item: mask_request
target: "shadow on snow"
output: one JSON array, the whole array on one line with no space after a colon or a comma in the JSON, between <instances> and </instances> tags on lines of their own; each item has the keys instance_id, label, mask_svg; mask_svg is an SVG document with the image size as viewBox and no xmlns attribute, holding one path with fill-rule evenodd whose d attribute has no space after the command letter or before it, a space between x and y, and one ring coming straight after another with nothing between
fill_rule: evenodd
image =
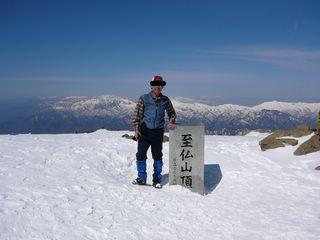
<instances>
[{"instance_id":1,"label":"shadow on snow","mask_svg":"<svg viewBox=\"0 0 320 240\"><path fill-rule=\"evenodd\" d=\"M222 174L221 169L219 164L205 164L204 167L204 189L205 195L209 194L214 191L219 184L222 178ZM162 184L165 185L169 183L169 174L167 173L162 175Z\"/></svg>"}]
</instances>

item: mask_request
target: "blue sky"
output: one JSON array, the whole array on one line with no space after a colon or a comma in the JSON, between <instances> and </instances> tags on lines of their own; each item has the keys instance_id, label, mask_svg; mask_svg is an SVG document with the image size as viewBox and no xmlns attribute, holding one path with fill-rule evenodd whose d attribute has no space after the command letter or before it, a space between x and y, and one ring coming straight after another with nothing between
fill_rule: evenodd
<instances>
[{"instance_id":1,"label":"blue sky","mask_svg":"<svg viewBox=\"0 0 320 240\"><path fill-rule=\"evenodd\" d=\"M170 97L179 96L217 103L234 103L250 105L272 100L291 101L320 102L319 86L320 66L320 1L314 1L185 1L46 1L0 0L0 98L31 96L56 96L85 95L89 96L111 94L135 99L141 94L149 91L149 82L153 74L161 74L168 81L164 93Z\"/></svg>"}]
</instances>

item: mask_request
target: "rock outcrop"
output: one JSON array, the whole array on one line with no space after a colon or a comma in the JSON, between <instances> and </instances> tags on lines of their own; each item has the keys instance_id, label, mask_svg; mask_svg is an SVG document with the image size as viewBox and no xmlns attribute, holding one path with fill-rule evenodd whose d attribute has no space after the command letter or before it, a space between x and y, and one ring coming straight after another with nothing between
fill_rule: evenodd
<instances>
[{"instance_id":1,"label":"rock outcrop","mask_svg":"<svg viewBox=\"0 0 320 240\"><path fill-rule=\"evenodd\" d=\"M295 146L298 144L298 140L294 139L286 138L280 138L282 139L277 139L279 140L283 143L288 145Z\"/></svg>"},{"instance_id":2,"label":"rock outcrop","mask_svg":"<svg viewBox=\"0 0 320 240\"><path fill-rule=\"evenodd\" d=\"M320 151L320 136L315 135L310 138L310 139L303 143L298 147L294 153L294 155L300 156L298 155L303 155L314 152L319 151Z\"/></svg>"},{"instance_id":3,"label":"rock outcrop","mask_svg":"<svg viewBox=\"0 0 320 240\"><path fill-rule=\"evenodd\" d=\"M124 138L134 140L134 135L131 135L125 134L121 136ZM165 135L163 135L163 142L169 142L169 137Z\"/></svg>"},{"instance_id":4,"label":"rock outcrop","mask_svg":"<svg viewBox=\"0 0 320 240\"><path fill-rule=\"evenodd\" d=\"M163 142L169 142L169 137L165 135L163 137Z\"/></svg>"},{"instance_id":5,"label":"rock outcrop","mask_svg":"<svg viewBox=\"0 0 320 240\"><path fill-rule=\"evenodd\" d=\"M262 150L264 151L270 149L274 149L280 147L285 147L286 143L288 145L294 146L298 144L298 140L294 139L286 138L273 138L269 137L271 138L266 138L259 142L261 149Z\"/></svg>"},{"instance_id":6,"label":"rock outcrop","mask_svg":"<svg viewBox=\"0 0 320 240\"><path fill-rule=\"evenodd\" d=\"M286 144L294 146L298 144L298 140L289 138L282 138L285 137L290 136L295 137L299 137L306 136L312 133L312 131L309 126L305 125L300 125L298 128L290 130L277 130L259 142L260 147L262 151L263 151L280 147L285 147Z\"/></svg>"}]
</instances>

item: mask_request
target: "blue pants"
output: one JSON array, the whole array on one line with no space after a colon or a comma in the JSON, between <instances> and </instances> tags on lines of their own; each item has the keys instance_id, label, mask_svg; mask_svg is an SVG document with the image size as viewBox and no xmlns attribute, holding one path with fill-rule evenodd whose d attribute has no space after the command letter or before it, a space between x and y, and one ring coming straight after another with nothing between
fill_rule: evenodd
<instances>
[{"instance_id":1,"label":"blue pants","mask_svg":"<svg viewBox=\"0 0 320 240\"><path fill-rule=\"evenodd\" d=\"M150 146L151 146L151 150L153 159L154 159L153 170L154 170L153 177L153 182L161 182L162 177L161 172L162 174L162 168L163 164L162 157L163 156L162 151L163 137L164 131L161 129L148 129L146 132L142 133L140 140L138 142L138 150L136 154L137 165L138 177L144 180L148 179L147 178L146 167L147 152Z\"/></svg>"}]
</instances>

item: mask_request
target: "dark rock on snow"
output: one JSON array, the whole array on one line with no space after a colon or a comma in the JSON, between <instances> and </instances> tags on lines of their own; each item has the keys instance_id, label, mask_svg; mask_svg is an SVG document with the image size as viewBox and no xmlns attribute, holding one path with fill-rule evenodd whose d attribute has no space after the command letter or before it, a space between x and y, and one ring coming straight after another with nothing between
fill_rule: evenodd
<instances>
[{"instance_id":1,"label":"dark rock on snow","mask_svg":"<svg viewBox=\"0 0 320 240\"><path fill-rule=\"evenodd\" d=\"M125 134L121 136L124 138L134 140L134 135L131 135ZM169 137L165 135L163 137L163 142L169 142Z\"/></svg>"},{"instance_id":2,"label":"dark rock on snow","mask_svg":"<svg viewBox=\"0 0 320 240\"><path fill-rule=\"evenodd\" d=\"M312 131L309 126L305 125L300 125L298 128L290 130L277 130L259 142L260 147L263 151L280 147L285 147L285 144L288 144L294 146L298 144L298 140L287 138L281 138L284 137L290 136L295 137L299 137L306 136L312 133Z\"/></svg>"},{"instance_id":3,"label":"dark rock on snow","mask_svg":"<svg viewBox=\"0 0 320 240\"><path fill-rule=\"evenodd\" d=\"M294 151L294 155L303 155L314 152L319 151L320 151L320 136L314 135L308 140L299 146L295 152Z\"/></svg>"}]
</instances>

